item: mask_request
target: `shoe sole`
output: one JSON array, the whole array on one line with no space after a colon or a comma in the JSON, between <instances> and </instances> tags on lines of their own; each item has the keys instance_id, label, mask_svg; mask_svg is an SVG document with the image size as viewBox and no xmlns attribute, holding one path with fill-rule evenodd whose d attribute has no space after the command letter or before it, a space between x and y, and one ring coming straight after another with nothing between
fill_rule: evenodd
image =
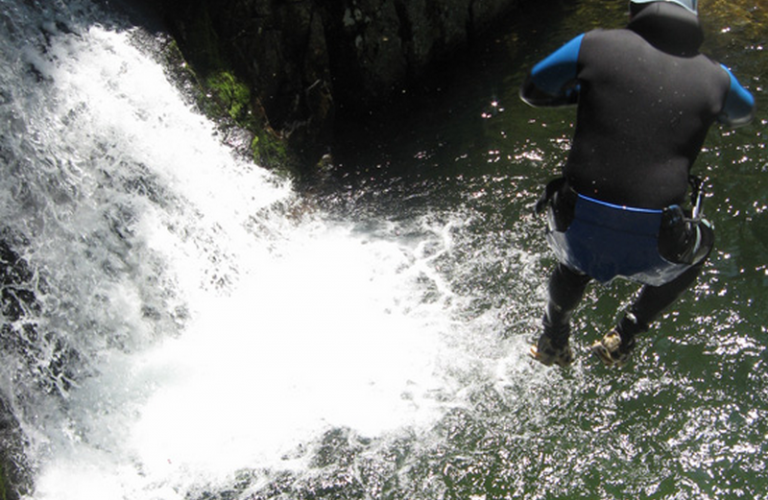
<instances>
[{"instance_id":1,"label":"shoe sole","mask_svg":"<svg viewBox=\"0 0 768 500\"><path fill-rule=\"evenodd\" d=\"M558 360L553 359L548 362L541 356L536 345L531 345L529 352L530 357L546 366L551 366L556 363L559 366L564 368L570 366L571 362L566 362L564 363Z\"/></svg>"},{"instance_id":2,"label":"shoe sole","mask_svg":"<svg viewBox=\"0 0 768 500\"><path fill-rule=\"evenodd\" d=\"M540 355L538 351L537 346L533 345L531 347L530 345L529 355L530 357L546 366L551 366L552 363L547 363Z\"/></svg>"},{"instance_id":3,"label":"shoe sole","mask_svg":"<svg viewBox=\"0 0 768 500\"><path fill-rule=\"evenodd\" d=\"M596 341L591 348L592 352L603 362L603 364L610 368L619 368L625 365L626 361L617 360L613 357L608 349L603 345L601 341Z\"/></svg>"}]
</instances>

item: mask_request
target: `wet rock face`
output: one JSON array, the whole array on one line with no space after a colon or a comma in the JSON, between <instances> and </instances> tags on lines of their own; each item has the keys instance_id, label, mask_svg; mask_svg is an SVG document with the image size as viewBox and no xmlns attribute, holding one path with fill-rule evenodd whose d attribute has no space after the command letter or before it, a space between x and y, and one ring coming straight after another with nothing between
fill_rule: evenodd
<instances>
[{"instance_id":1,"label":"wet rock face","mask_svg":"<svg viewBox=\"0 0 768 500\"><path fill-rule=\"evenodd\" d=\"M272 129L288 140L294 150L299 150L304 156L319 157L322 145L330 142L334 113L334 104L325 28L320 10L313 0L286 1L270 0L229 0L217 3L217 7L211 13L213 25L223 52L250 86L256 111Z\"/></svg>"},{"instance_id":2,"label":"wet rock face","mask_svg":"<svg viewBox=\"0 0 768 500\"><path fill-rule=\"evenodd\" d=\"M28 266L26 261L19 256L8 241L10 238L6 231L0 231L0 314L3 320L0 329L0 351L4 354L13 354L21 352L22 356L30 350L30 339L38 335L33 321L30 317L39 312L39 304L35 292L35 276ZM18 423L9 404L11 395L0 392L0 498L8 500L18 499L20 494L30 490L30 478L25 466L22 438ZM4 355L0 362L6 362ZM8 356L12 360L16 357Z\"/></svg>"},{"instance_id":3,"label":"wet rock face","mask_svg":"<svg viewBox=\"0 0 768 500\"><path fill-rule=\"evenodd\" d=\"M490 27L520 0L165 0L166 13L182 45L197 47L208 45L206 57L226 59L252 87L255 112L271 127L287 138L292 147L311 157L320 156L331 142L338 110L346 117L353 117L382 104L394 93L399 92L425 74L434 62L444 60L484 30Z\"/></svg>"}]
</instances>

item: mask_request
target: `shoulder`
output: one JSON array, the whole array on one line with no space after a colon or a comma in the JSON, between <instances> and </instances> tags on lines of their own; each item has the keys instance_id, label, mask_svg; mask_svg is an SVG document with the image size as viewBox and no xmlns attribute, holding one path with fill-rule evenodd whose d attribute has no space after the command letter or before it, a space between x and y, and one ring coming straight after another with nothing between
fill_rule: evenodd
<instances>
[{"instance_id":1,"label":"shoulder","mask_svg":"<svg viewBox=\"0 0 768 500\"><path fill-rule=\"evenodd\" d=\"M586 58L590 57L599 59L606 56L613 56L624 54L636 47L646 46L647 44L641 36L631 30L623 29L596 29L585 33L582 44L582 56Z\"/></svg>"},{"instance_id":2,"label":"shoulder","mask_svg":"<svg viewBox=\"0 0 768 500\"><path fill-rule=\"evenodd\" d=\"M721 99L728 93L742 89L736 78L733 74L727 67L720 63L703 54L699 54L691 59L691 64L688 73L693 79L701 82L705 82L719 95Z\"/></svg>"},{"instance_id":3,"label":"shoulder","mask_svg":"<svg viewBox=\"0 0 768 500\"><path fill-rule=\"evenodd\" d=\"M607 29L598 28L587 32L584 35L586 40L597 43L608 42L619 40L625 40L639 37L640 36L630 30L625 28Z\"/></svg>"},{"instance_id":4,"label":"shoulder","mask_svg":"<svg viewBox=\"0 0 768 500\"><path fill-rule=\"evenodd\" d=\"M644 38L638 34L626 28L620 28L616 29L596 29L585 33L584 42L595 46L602 45L613 46L618 50L624 50L633 44L647 44ZM621 44L616 46L613 44Z\"/></svg>"}]
</instances>

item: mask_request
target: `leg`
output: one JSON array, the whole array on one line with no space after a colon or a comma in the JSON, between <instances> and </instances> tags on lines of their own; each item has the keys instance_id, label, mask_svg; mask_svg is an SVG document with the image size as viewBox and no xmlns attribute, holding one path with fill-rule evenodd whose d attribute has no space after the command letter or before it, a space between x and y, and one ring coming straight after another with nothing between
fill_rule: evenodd
<instances>
[{"instance_id":1,"label":"leg","mask_svg":"<svg viewBox=\"0 0 768 500\"><path fill-rule=\"evenodd\" d=\"M591 279L588 275L579 273L560 263L552 273L549 283L549 298L546 313L543 320L544 332L554 340L567 341L570 334L570 319L573 312L582 299L587 285Z\"/></svg>"},{"instance_id":2,"label":"leg","mask_svg":"<svg viewBox=\"0 0 768 500\"><path fill-rule=\"evenodd\" d=\"M589 276L577 272L562 264L558 264L550 277L549 286L549 298L546 312L543 319L543 332L536 346L532 347L531 352L534 358L546 365L554 363L564 366L570 364L573 358L569 345L570 327L570 319L574 310L582 299L586 286L591 279Z\"/></svg>"},{"instance_id":3,"label":"leg","mask_svg":"<svg viewBox=\"0 0 768 500\"><path fill-rule=\"evenodd\" d=\"M701 270L701 264L691 268L669 283L656 287L645 285L627 313L619 322L617 329L622 338L622 343L629 342L634 343L634 336L638 333L648 331L650 325L664 310L675 302L679 296L695 282Z\"/></svg>"},{"instance_id":4,"label":"leg","mask_svg":"<svg viewBox=\"0 0 768 500\"><path fill-rule=\"evenodd\" d=\"M672 241L672 245L667 241L667 251L680 258L680 262L694 262L693 266L669 283L655 287L646 285L642 289L629 310L619 322L615 330L607 335L601 342L595 344L594 348L606 364L624 364L635 344L635 334L649 330L651 323L685 291L695 282L714 245L715 236L711 225L704 219L685 227L685 233ZM665 242L660 238L660 245Z\"/></svg>"},{"instance_id":5,"label":"leg","mask_svg":"<svg viewBox=\"0 0 768 500\"><path fill-rule=\"evenodd\" d=\"M700 272L703 262L692 267L669 283L656 287L647 285L643 286L638 296L630 308L621 319L615 329L607 334L604 338L593 345L593 350L607 366L620 366L625 364L635 345L635 335L649 330L650 324L686 290L694 283Z\"/></svg>"}]
</instances>

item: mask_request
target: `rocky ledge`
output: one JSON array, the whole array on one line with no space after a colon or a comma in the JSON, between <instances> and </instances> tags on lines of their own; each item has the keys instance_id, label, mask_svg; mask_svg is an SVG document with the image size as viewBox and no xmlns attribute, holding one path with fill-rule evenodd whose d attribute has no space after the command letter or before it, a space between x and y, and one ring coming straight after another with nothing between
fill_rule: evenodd
<instances>
[{"instance_id":1,"label":"rocky ledge","mask_svg":"<svg viewBox=\"0 0 768 500\"><path fill-rule=\"evenodd\" d=\"M359 119L423 77L435 63L447 60L500 21L520 0L162 0L163 13L184 54L203 76L230 70L248 87L248 118L287 146L288 151L305 165L312 165L332 148L337 122Z\"/></svg>"}]
</instances>

